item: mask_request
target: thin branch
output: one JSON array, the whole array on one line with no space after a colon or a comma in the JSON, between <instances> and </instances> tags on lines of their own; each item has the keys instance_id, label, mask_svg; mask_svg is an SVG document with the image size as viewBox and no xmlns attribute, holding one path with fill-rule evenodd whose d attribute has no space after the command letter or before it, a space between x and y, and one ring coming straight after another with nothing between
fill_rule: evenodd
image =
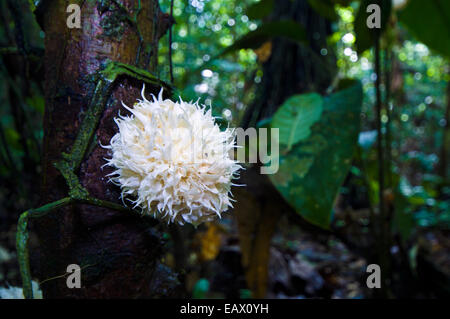
<instances>
[{"instance_id":1,"label":"thin branch","mask_svg":"<svg viewBox=\"0 0 450 319\"><path fill-rule=\"evenodd\" d=\"M378 222L375 226L379 227L378 238L376 238L378 251L378 255L380 266L382 269L382 286L380 290L381 295L385 298L389 297L390 293L390 289L388 288L390 272L390 257L389 244L390 230L385 203L384 193L385 187L385 178L384 148L381 115L382 108L381 91L381 80L380 51L380 30L375 29L375 44L374 48L375 58L375 66L376 80L375 84L376 98L375 106L376 110L377 144L378 174L379 190L378 189L379 199L379 209Z\"/></svg>"},{"instance_id":2,"label":"thin branch","mask_svg":"<svg viewBox=\"0 0 450 319\"><path fill-rule=\"evenodd\" d=\"M173 73L172 54L172 32L173 24L170 24L169 31L169 58L170 76L170 80L173 85L174 80ZM171 22L173 18L173 5L174 1L172 0L171 0L170 11L170 18Z\"/></svg>"},{"instance_id":3,"label":"thin branch","mask_svg":"<svg viewBox=\"0 0 450 319\"><path fill-rule=\"evenodd\" d=\"M16 236L16 245L19 267L22 280L24 298L29 299L33 298L31 271L29 259L29 255L28 244L29 240L28 225L28 221L32 218L40 218L55 210L66 206L73 203L78 203L94 205L94 206L112 209L118 211L132 213L140 217L144 216L140 212L118 204L104 200L102 200L89 196L79 199L70 196L62 199L42 206L36 209L31 209L21 214L19 218Z\"/></svg>"},{"instance_id":4,"label":"thin branch","mask_svg":"<svg viewBox=\"0 0 450 319\"><path fill-rule=\"evenodd\" d=\"M28 244L29 240L28 227L28 222L30 218L36 218L44 216L54 210L65 206L71 203L72 199L68 197L63 198L63 199L47 204L36 209L31 209L25 212L20 215L17 228L16 239L17 257L22 281L24 297L28 299L33 298L33 295L31 279L31 272L29 258Z\"/></svg>"},{"instance_id":5,"label":"thin branch","mask_svg":"<svg viewBox=\"0 0 450 319\"><path fill-rule=\"evenodd\" d=\"M382 126L381 115L382 106L381 97L381 91L380 86L381 82L380 61L380 43L379 34L376 36L374 52L375 50L375 66L376 80L375 84L376 98L375 106L376 110L376 115L377 141L377 150L378 168L379 190L379 212L381 216L384 216L384 209L385 211L383 194L384 190L384 165L383 142Z\"/></svg>"},{"instance_id":6,"label":"thin branch","mask_svg":"<svg viewBox=\"0 0 450 319\"><path fill-rule=\"evenodd\" d=\"M390 70L391 56L388 48L386 47L384 57L384 72L385 92L385 96L384 107L387 115L386 132L385 147L386 145L386 161L387 183L387 188L393 188L392 171L392 141L391 128L392 124L390 104L391 92L391 74Z\"/></svg>"},{"instance_id":7,"label":"thin branch","mask_svg":"<svg viewBox=\"0 0 450 319\"><path fill-rule=\"evenodd\" d=\"M4 130L2 125L0 121L0 140L5 150L6 156L8 160L10 168L15 172L17 171L17 169L16 167L13 159L7 142L4 134Z\"/></svg>"}]
</instances>

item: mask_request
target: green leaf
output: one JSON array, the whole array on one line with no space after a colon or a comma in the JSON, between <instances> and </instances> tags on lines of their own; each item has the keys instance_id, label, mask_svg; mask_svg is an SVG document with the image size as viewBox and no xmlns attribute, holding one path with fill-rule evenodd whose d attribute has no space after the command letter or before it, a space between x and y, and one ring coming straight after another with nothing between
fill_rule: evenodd
<instances>
[{"instance_id":1,"label":"green leaf","mask_svg":"<svg viewBox=\"0 0 450 319\"><path fill-rule=\"evenodd\" d=\"M306 34L303 26L292 20L280 20L282 21L270 22L262 25L255 30L247 33L230 46L225 49L219 56L241 49L257 49L265 42L275 37L281 37L295 42L304 43L307 41Z\"/></svg>"},{"instance_id":2,"label":"green leaf","mask_svg":"<svg viewBox=\"0 0 450 319\"><path fill-rule=\"evenodd\" d=\"M29 5L31 12L34 12L36 9L36 3L40 2L38 1L32 0L28 0Z\"/></svg>"},{"instance_id":3,"label":"green leaf","mask_svg":"<svg viewBox=\"0 0 450 319\"><path fill-rule=\"evenodd\" d=\"M260 2L253 4L249 6L246 12L246 14L249 18L254 20L259 19L261 19L265 17L271 13L273 9L274 0L261 0Z\"/></svg>"},{"instance_id":4,"label":"green leaf","mask_svg":"<svg viewBox=\"0 0 450 319\"><path fill-rule=\"evenodd\" d=\"M336 12L334 8L334 3L330 0L324 0L320 1L314 0L308 0L309 5L320 15L331 21L337 21L339 17Z\"/></svg>"},{"instance_id":5,"label":"green leaf","mask_svg":"<svg viewBox=\"0 0 450 319\"><path fill-rule=\"evenodd\" d=\"M200 278L196 283L193 288L192 297L195 299L203 299L205 298L207 293L209 290L210 285L208 280L204 278Z\"/></svg>"},{"instance_id":6,"label":"green leaf","mask_svg":"<svg viewBox=\"0 0 450 319\"><path fill-rule=\"evenodd\" d=\"M412 188L411 186L405 177L399 177L399 181L397 185L394 189L394 212L391 226L393 233L397 233L400 237L402 244L406 244L413 232L416 226L412 212L411 214L410 204L408 201L408 196L404 194L404 192L408 193Z\"/></svg>"},{"instance_id":7,"label":"green leaf","mask_svg":"<svg viewBox=\"0 0 450 319\"><path fill-rule=\"evenodd\" d=\"M228 61L229 60L217 59L210 62L211 66L213 66L222 71L229 72L243 72L244 70L241 64Z\"/></svg>"},{"instance_id":8,"label":"green leaf","mask_svg":"<svg viewBox=\"0 0 450 319\"><path fill-rule=\"evenodd\" d=\"M310 135L310 127L320 118L322 111L323 99L318 93L310 93L308 94L296 95L287 99L275 114L272 121L272 127L276 127L279 128L280 140L280 145L287 145L287 150L291 149L293 145L306 138Z\"/></svg>"},{"instance_id":9,"label":"green leaf","mask_svg":"<svg viewBox=\"0 0 450 319\"><path fill-rule=\"evenodd\" d=\"M45 105L45 101L43 96L39 95L35 95L35 96L27 98L26 99L26 103L36 110L41 114L44 114Z\"/></svg>"},{"instance_id":10,"label":"green leaf","mask_svg":"<svg viewBox=\"0 0 450 319\"><path fill-rule=\"evenodd\" d=\"M365 150L369 149L370 148L375 144L377 137L377 132L376 130L372 130L370 131L360 132L358 140L359 145Z\"/></svg>"},{"instance_id":11,"label":"green leaf","mask_svg":"<svg viewBox=\"0 0 450 319\"><path fill-rule=\"evenodd\" d=\"M351 4L352 0L333 0L331 1L335 4L338 4L342 6L349 6Z\"/></svg>"},{"instance_id":12,"label":"green leaf","mask_svg":"<svg viewBox=\"0 0 450 319\"><path fill-rule=\"evenodd\" d=\"M268 117L270 118L265 118L260 120L256 125L257 128L270 128L270 126L272 122L272 117Z\"/></svg>"},{"instance_id":13,"label":"green leaf","mask_svg":"<svg viewBox=\"0 0 450 319\"><path fill-rule=\"evenodd\" d=\"M5 128L4 132L6 141L7 143L12 149L17 150L22 150L22 146L20 142L20 134L13 128L8 128L10 127L6 128Z\"/></svg>"},{"instance_id":14,"label":"green leaf","mask_svg":"<svg viewBox=\"0 0 450 319\"><path fill-rule=\"evenodd\" d=\"M432 49L445 56L450 57L450 41L448 40L450 32L450 1L446 0L434 0L430 1L416 0L410 0L404 9L398 12L399 21L409 30L412 35Z\"/></svg>"},{"instance_id":15,"label":"green leaf","mask_svg":"<svg viewBox=\"0 0 450 319\"><path fill-rule=\"evenodd\" d=\"M381 0L377 1L371 0L362 0L355 18L354 26L356 38L356 43L357 53L360 54L373 46L375 39L374 35L377 29L369 29L367 25L367 18L371 13L366 11L368 6L373 3L380 5L381 17L381 34L385 29L390 16L392 4L391 5L391 0Z\"/></svg>"},{"instance_id":16,"label":"green leaf","mask_svg":"<svg viewBox=\"0 0 450 319\"><path fill-rule=\"evenodd\" d=\"M298 213L308 221L323 228L329 228L332 215L332 208L336 195L350 168L353 154L357 145L360 123L360 114L362 102L362 85L356 81L350 81L345 88L323 99L323 110L319 119L309 128L310 133L293 146L291 151L280 157L279 171L275 174L269 176L270 180L285 199ZM285 112L280 108L274 116L272 127L276 127L275 118L278 112Z\"/></svg>"}]
</instances>

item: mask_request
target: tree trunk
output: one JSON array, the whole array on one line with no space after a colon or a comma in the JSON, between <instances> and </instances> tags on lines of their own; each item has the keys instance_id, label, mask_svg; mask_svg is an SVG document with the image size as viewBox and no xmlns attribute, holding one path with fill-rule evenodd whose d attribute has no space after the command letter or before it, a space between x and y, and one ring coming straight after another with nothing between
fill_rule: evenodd
<instances>
[{"instance_id":1,"label":"tree trunk","mask_svg":"<svg viewBox=\"0 0 450 319\"><path fill-rule=\"evenodd\" d=\"M444 186L449 184L448 177L448 168L449 170L448 161L449 150L450 138L450 80L447 84L446 95L446 104L444 116L445 123L443 128L442 143L440 153L440 162L438 170L439 170L439 174L442 178L442 186L440 187L441 191Z\"/></svg>"},{"instance_id":2,"label":"tree trunk","mask_svg":"<svg viewBox=\"0 0 450 319\"><path fill-rule=\"evenodd\" d=\"M45 32L45 94L46 104L44 126L44 145L42 203L47 203L67 196L68 188L62 176L52 165L61 158L61 152L69 152L77 134L95 87L95 75L108 60L125 63L155 72L157 67L157 52L158 40L166 31L170 24L168 15L161 13L157 0L142 1L138 0L107 0L69 1L81 6L81 29L71 29L66 25L68 0L45 1L37 11L38 19ZM159 224L151 219L141 218L104 208L76 204L56 211L36 222L36 229L41 248L32 272L37 275L46 298L117 298L156 297L160 294L154 284L164 284L164 276L160 271L165 269L159 262L163 249L162 233ZM143 82L123 77L114 87L96 131L94 141L77 174L81 183L94 197L119 203L120 188L108 182L107 174L111 173L111 169L103 166L108 153L98 144L107 145L117 129L113 119L119 112L127 114L120 102L131 106L140 95ZM81 266L81 288L68 289L65 277L61 277L71 263ZM159 88L146 86L146 93L157 93ZM158 281L153 280L158 272ZM136 23L131 22L137 16Z\"/></svg>"},{"instance_id":3,"label":"tree trunk","mask_svg":"<svg viewBox=\"0 0 450 319\"><path fill-rule=\"evenodd\" d=\"M315 91L321 93L325 92L336 74L335 57L332 49L328 48L326 39L331 33L330 22L315 12L309 5L307 0L281 0L275 2L273 12L267 19L274 21L289 19L297 22L304 27L309 45L301 45L285 39L273 39L272 51L269 59L263 65L263 78L258 87L253 104L247 110L242 123L243 127L255 127L258 121L272 116L281 104L291 95Z\"/></svg>"},{"instance_id":4,"label":"tree trunk","mask_svg":"<svg viewBox=\"0 0 450 319\"><path fill-rule=\"evenodd\" d=\"M296 21L304 27L310 46L302 46L284 39L274 39L270 57L263 65L263 78L257 89L255 100L246 111L242 123L243 128L256 127L259 120L271 117L282 103L291 95L314 91L323 93L330 84L335 73L335 64L333 51L328 48L326 55L321 55L321 50L327 48L326 38L331 32L329 21L317 14L309 5L307 0L280 0L274 2L274 9L268 19L272 21L288 19ZM283 213L292 212L292 208L286 204L281 196L266 176L259 173L259 167L254 166L240 173L240 182L248 186L244 188L238 188L234 191L236 199L239 205L235 210L235 214L238 224L240 236L240 244L243 255L243 267L245 271L247 283L255 298L265 298L268 282L268 262L270 258L270 251L271 239L280 217Z\"/></svg>"}]
</instances>

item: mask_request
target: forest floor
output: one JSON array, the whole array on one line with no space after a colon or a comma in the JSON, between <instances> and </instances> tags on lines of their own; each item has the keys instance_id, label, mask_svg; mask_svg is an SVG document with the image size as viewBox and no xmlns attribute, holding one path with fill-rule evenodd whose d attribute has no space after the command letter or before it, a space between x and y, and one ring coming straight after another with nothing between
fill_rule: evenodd
<instances>
[{"instance_id":1,"label":"forest floor","mask_svg":"<svg viewBox=\"0 0 450 319\"><path fill-rule=\"evenodd\" d=\"M371 296L371 292L366 286L366 271L367 263L365 259L350 251L342 241L332 234L313 230L304 229L290 221L288 217L284 216L280 220L275 234L271 242L268 277L267 298L293 298L297 299L312 298L367 298ZM234 219L229 217L224 217L219 223L205 225L197 232L198 240L193 241L186 271L186 291L195 291L195 284L202 277L210 283L210 290L203 296L214 298L245 298L249 296L245 281L245 276L241 263L242 254L239 245L239 239ZM201 242L208 243L208 247L202 246ZM210 257L203 250L207 250L211 253ZM173 258L169 253L169 260Z\"/></svg>"},{"instance_id":2,"label":"forest floor","mask_svg":"<svg viewBox=\"0 0 450 319\"><path fill-rule=\"evenodd\" d=\"M373 291L366 286L366 269L368 263L363 253L370 248L367 232L355 232L362 227L351 227L347 214L336 214L337 221L345 221L350 224L334 232L337 236L330 232L322 232L295 224L286 216L281 218L271 243L267 294L267 298L373 298ZM241 262L241 252L235 221L230 215L217 222L203 225L196 231L188 231L186 244L188 248L187 263L185 273L185 296L195 296L196 285L200 279L207 280L209 289L202 296L209 298L224 298L229 297L248 298L250 294L245 283L245 277ZM445 296L450 276L450 242L448 233L436 230L425 232L418 237L416 243L420 248L421 253L414 256L416 261L413 285L404 286L404 291L411 287L418 291L413 297L434 297ZM21 286L15 250L15 222L8 225L2 224L4 230L0 232L0 287ZM166 257L166 265L174 266L173 255L170 251ZM208 242L207 248L201 246L202 240ZM32 236L31 245L36 247L36 241ZM350 243L351 248L343 242ZM397 252L393 249L393 256Z\"/></svg>"}]
</instances>

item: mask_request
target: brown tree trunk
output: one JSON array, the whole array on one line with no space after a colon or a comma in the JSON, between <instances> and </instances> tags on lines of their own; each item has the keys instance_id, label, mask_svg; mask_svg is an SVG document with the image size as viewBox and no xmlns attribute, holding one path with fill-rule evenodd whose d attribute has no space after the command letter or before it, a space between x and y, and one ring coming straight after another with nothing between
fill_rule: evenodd
<instances>
[{"instance_id":1,"label":"brown tree trunk","mask_svg":"<svg viewBox=\"0 0 450 319\"><path fill-rule=\"evenodd\" d=\"M52 165L61 158L61 152L69 152L79 129L95 87L95 76L100 68L109 60L133 65L156 72L158 39L166 32L169 25L168 15L161 13L157 0L142 1L136 0L70 1L54 0L45 2L36 13L45 32L45 92L46 104L44 126L44 145L42 202L47 203L67 196L68 189L62 176ZM87 205L74 205L59 210L36 222L36 229L40 246L40 251L32 270L38 276L45 298L71 297L76 298L159 297L154 279L159 272L157 283L164 284L164 276L160 272L164 267L159 264L163 242L157 222L104 208L100 208ZM112 170L103 167L108 152L98 144L107 145L117 129L113 119L120 112L126 114L120 102L130 105L139 97L142 83L129 78L121 78L115 86L100 121L93 144L77 173L83 186L95 197L119 203L120 189L108 182L107 174ZM81 288L68 289L65 277L53 278L65 274L68 264L78 264L81 268ZM71 3L78 3L81 8L81 29L69 29L66 24L67 17L66 8ZM157 93L160 88L147 86L147 93ZM131 21L137 15L137 28Z\"/></svg>"}]
</instances>

